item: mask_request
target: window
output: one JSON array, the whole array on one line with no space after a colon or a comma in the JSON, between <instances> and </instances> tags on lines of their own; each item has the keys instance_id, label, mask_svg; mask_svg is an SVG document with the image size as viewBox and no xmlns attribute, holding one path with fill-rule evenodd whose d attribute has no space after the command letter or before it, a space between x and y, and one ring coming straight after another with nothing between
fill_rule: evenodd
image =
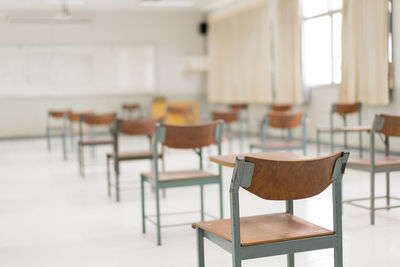
<instances>
[{"instance_id":1,"label":"window","mask_svg":"<svg viewBox=\"0 0 400 267\"><path fill-rule=\"evenodd\" d=\"M342 5L342 0L303 0L303 15L304 19L303 23L302 42L303 72L305 85L309 87L321 85L341 83L341 35L342 15L341 11Z\"/></svg>"}]
</instances>

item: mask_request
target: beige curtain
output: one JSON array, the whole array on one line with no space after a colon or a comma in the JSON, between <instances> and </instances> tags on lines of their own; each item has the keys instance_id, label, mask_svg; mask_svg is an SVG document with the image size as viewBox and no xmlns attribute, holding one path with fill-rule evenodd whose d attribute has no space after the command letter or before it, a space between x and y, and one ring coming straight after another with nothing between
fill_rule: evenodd
<instances>
[{"instance_id":1,"label":"beige curtain","mask_svg":"<svg viewBox=\"0 0 400 267\"><path fill-rule=\"evenodd\" d=\"M209 63L208 96L210 102L229 103L241 103L245 102L260 103L270 103L272 99L270 59L271 48L270 41L269 0L262 0L254 2L247 6L236 10L232 10L224 13L212 15L209 18L210 31L209 38Z\"/></svg>"},{"instance_id":2,"label":"beige curtain","mask_svg":"<svg viewBox=\"0 0 400 267\"><path fill-rule=\"evenodd\" d=\"M340 87L339 98L340 102L353 102L360 101L367 104L388 104L389 99L388 84L388 10L387 0L343 0L343 7L342 48L342 82Z\"/></svg>"},{"instance_id":3,"label":"beige curtain","mask_svg":"<svg viewBox=\"0 0 400 267\"><path fill-rule=\"evenodd\" d=\"M295 103L299 104L303 103L303 95L301 65L301 59L300 12L299 0L278 0L277 7L276 46L275 44L276 56L275 60L276 66L276 80L275 84L276 100L277 104Z\"/></svg>"}]
</instances>

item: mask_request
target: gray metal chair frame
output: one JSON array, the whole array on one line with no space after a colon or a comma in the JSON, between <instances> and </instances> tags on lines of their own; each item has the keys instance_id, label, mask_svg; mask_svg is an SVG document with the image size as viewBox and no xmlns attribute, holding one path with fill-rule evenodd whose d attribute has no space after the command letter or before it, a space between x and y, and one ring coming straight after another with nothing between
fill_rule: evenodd
<instances>
[{"instance_id":1,"label":"gray metal chair frame","mask_svg":"<svg viewBox=\"0 0 400 267\"><path fill-rule=\"evenodd\" d=\"M120 172L120 162L124 161L145 160L153 160L153 153L147 155L144 152L143 155L134 155L131 157L126 157L126 158L118 156L120 152L119 149L119 137L122 126L123 121L120 119L116 119L113 128L112 126L112 131L114 142L114 154L108 153L106 154L107 160L107 188L108 196L111 196L111 187L114 186L115 190L116 197L116 201L119 202L120 200L120 178L119 180ZM113 159L113 163L115 175L115 184L111 184L110 163L111 159ZM146 135L148 139L149 143L149 151L153 152L152 151L153 137L152 135ZM159 157L162 161L162 169L165 170L164 163L164 156L163 158L164 153L160 153ZM137 137L142 135L134 134L129 135ZM127 135L126 133L123 134Z\"/></svg>"},{"instance_id":2,"label":"gray metal chair frame","mask_svg":"<svg viewBox=\"0 0 400 267\"><path fill-rule=\"evenodd\" d=\"M299 146L286 147L286 146L279 147L269 148L266 147L266 142L267 144L269 138L267 133L269 124L269 116L267 113L263 118L260 124L260 136L262 148L260 149L263 151L275 151L286 150L290 151L294 150L299 149L303 150L303 154L306 155L307 149L306 125L306 121L307 117L306 114L303 114L301 123L302 133L302 138L301 145ZM287 137L287 141L293 141L293 136L292 131L293 129L289 128L291 129L282 129L282 132L286 130L288 134ZM250 151L257 147L250 145Z\"/></svg>"},{"instance_id":3,"label":"gray metal chair frame","mask_svg":"<svg viewBox=\"0 0 400 267\"><path fill-rule=\"evenodd\" d=\"M46 132L47 147L50 152L51 148L51 140L52 132L56 132L60 134L61 134L62 142L62 146L63 150L62 151L63 159L67 161L66 142L65 137L66 135L68 114L69 110L64 110L66 111L48 111L47 115ZM51 120L57 118L58 118L62 120L62 126L58 127L52 127L51 124ZM53 112L63 114L60 116L52 116Z\"/></svg>"},{"instance_id":4,"label":"gray metal chair frame","mask_svg":"<svg viewBox=\"0 0 400 267\"><path fill-rule=\"evenodd\" d=\"M111 136L110 140L106 142L98 140L98 141L94 140L91 143L87 144L84 143L84 134L83 130L84 118L86 115L82 114L80 115L79 124L79 130L78 151L78 162L79 172L82 178L83 177L85 176L84 167L84 148L85 146L89 146L93 148L97 146L108 145L113 146L114 142L112 138L112 125L114 122L109 125L99 125L102 126L109 126L109 129ZM91 126L92 133L89 135L93 138L94 136L93 127L91 124L90 128ZM92 155L94 158L94 150L92 150ZM115 113L113 121L115 121L116 117ZM94 115L96 114L92 114L90 115Z\"/></svg>"},{"instance_id":5,"label":"gray metal chair frame","mask_svg":"<svg viewBox=\"0 0 400 267\"><path fill-rule=\"evenodd\" d=\"M240 187L247 188L251 186L255 164L247 161L242 157L237 158L231 181L230 191L230 206L231 216L230 220L232 241L229 241L213 233L197 227L197 235L198 267L205 267L204 254L204 237L221 247L232 255L232 266L237 267L242 266L242 260L280 255L287 255L287 267L294 267L295 260L294 253L330 248L334 248L334 253L335 267L343 267L342 228L342 193L341 189L342 179L349 153L345 152L336 160L331 178L332 190L333 212L333 227L334 234L325 236L306 238L247 246L241 246L239 202L239 191ZM293 200L286 200L286 213L293 215Z\"/></svg>"},{"instance_id":6,"label":"gray metal chair frame","mask_svg":"<svg viewBox=\"0 0 400 267\"><path fill-rule=\"evenodd\" d=\"M383 142L385 146L385 155L387 158L390 154L389 137L393 136L399 137L399 135L390 135L382 133L381 132L385 124L385 115L376 115L373 124L370 134L370 150L369 165L361 165L353 164L351 159L348 164L348 168L357 170L370 172L370 196L365 198L361 198L345 200L344 203L361 208L370 210L370 223L372 226L375 222L375 210L388 210L392 208L399 208L400 205L390 205L391 199L400 200L400 198L398 197L391 196L390 189L390 172L400 171L400 165L380 166L376 166L375 161L376 152L375 145L375 137L377 133ZM375 173L386 173L386 196L375 196ZM386 199L386 206L382 207L375 207L375 199ZM364 201L369 199L370 203L370 206L366 206L354 202ZM399 119L400 122L400 116Z\"/></svg>"},{"instance_id":7,"label":"gray metal chair frame","mask_svg":"<svg viewBox=\"0 0 400 267\"><path fill-rule=\"evenodd\" d=\"M333 104L331 108L329 121L330 119L330 124L329 129L327 129L317 128L316 133L317 131L317 155L320 155L320 134L326 132L324 133L329 133L330 137L330 149L331 153L333 152L335 148L334 141L334 134L339 133L343 133L344 141L344 148L348 150L348 132L339 128L334 128L334 115L337 114L337 110L338 104ZM362 132L358 130L359 140L359 154L361 158L362 156L363 151L362 148ZM362 105L363 104L359 103L359 107L357 111L358 115L358 123L360 127L362 123L362 117L361 113L362 109ZM348 114L344 114L339 116L343 119L343 126L346 127L348 126L347 121L347 115L350 115Z\"/></svg>"},{"instance_id":8,"label":"gray metal chair frame","mask_svg":"<svg viewBox=\"0 0 400 267\"><path fill-rule=\"evenodd\" d=\"M157 226L157 245L161 245L161 227L186 225L191 223L187 223L168 225L161 225L160 216L162 215L160 212L160 197L159 191L162 189L178 187L195 186L200 186L200 204L201 202L200 211L201 221L204 221L204 215L208 215L210 217L215 217L204 212L204 185L213 184L219 185L220 209L220 218L223 218L223 206L222 183L222 168L220 165L218 173L215 177L204 178L198 179L180 180L160 182L159 175L159 168L157 163L159 159L158 146L163 144L165 142L167 131L166 127L159 125L156 128L155 141L153 147L154 159L153 157L154 179L150 179L143 174L141 176L141 191L142 213L142 232L146 234L146 220ZM153 220L154 215L146 215L145 210L145 197L144 184L148 183L155 189L156 199L156 221ZM221 155L221 142L223 130L223 122L219 122L216 124L215 133L216 145L218 149L218 155ZM193 150L199 157L199 166L200 170L203 170L203 166L202 147Z\"/></svg>"}]
</instances>

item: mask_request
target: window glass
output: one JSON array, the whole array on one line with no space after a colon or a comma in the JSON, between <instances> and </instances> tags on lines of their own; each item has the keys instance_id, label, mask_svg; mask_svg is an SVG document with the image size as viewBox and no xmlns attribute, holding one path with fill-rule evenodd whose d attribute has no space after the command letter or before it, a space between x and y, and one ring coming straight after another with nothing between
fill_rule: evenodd
<instances>
[{"instance_id":1,"label":"window glass","mask_svg":"<svg viewBox=\"0 0 400 267\"><path fill-rule=\"evenodd\" d=\"M310 17L324 13L328 12L328 6L329 8L328 1L329 0L303 0L302 4L303 6L303 13L304 17Z\"/></svg>"},{"instance_id":2,"label":"window glass","mask_svg":"<svg viewBox=\"0 0 400 267\"><path fill-rule=\"evenodd\" d=\"M340 13L335 13L332 18L333 24L333 82L336 83L340 83L341 81L341 67L342 57L341 40L342 40L341 36L342 18L342 14Z\"/></svg>"},{"instance_id":3,"label":"window glass","mask_svg":"<svg viewBox=\"0 0 400 267\"><path fill-rule=\"evenodd\" d=\"M331 19L330 15L320 17L311 19L304 21L303 30L303 63L305 79L307 85L312 86L332 83L332 59L331 25Z\"/></svg>"}]
</instances>

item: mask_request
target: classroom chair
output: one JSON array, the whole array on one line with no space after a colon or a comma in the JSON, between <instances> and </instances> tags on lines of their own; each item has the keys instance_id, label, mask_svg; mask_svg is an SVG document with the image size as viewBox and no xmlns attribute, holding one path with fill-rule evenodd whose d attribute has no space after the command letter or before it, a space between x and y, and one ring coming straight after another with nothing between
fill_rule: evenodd
<instances>
[{"instance_id":1,"label":"classroom chair","mask_svg":"<svg viewBox=\"0 0 400 267\"><path fill-rule=\"evenodd\" d=\"M112 125L116 117L116 112L111 113L99 114L81 114L79 122L79 131L78 152L78 156L79 170L82 177L85 175L84 170L84 147L87 146L92 147L108 145L112 146L115 143L112 137L101 138L95 137L95 133L93 132L94 128L99 127L108 127L108 131L112 136ZM84 137L83 126L84 124L90 127L92 132L89 137Z\"/></svg>"},{"instance_id":2,"label":"classroom chair","mask_svg":"<svg viewBox=\"0 0 400 267\"><path fill-rule=\"evenodd\" d=\"M366 198L351 199L343 202L351 205L370 210L370 222L372 226L375 222L375 211L400 207L400 205L392 206L390 205L391 199L400 200L398 197L391 196L390 189L390 172L400 171L400 157L390 155L389 137L400 137L400 116L383 114L379 115L376 115L370 133L370 153L369 157L364 157L356 158L350 157L348 164L348 168L357 170L370 172L370 196ZM375 173L386 173L386 196L375 196ZM375 142L375 136L379 136L385 147L385 154L381 156L376 155ZM386 206L382 207L375 207L375 199L386 199ZM371 205L367 206L356 202L369 200L370 204Z\"/></svg>"},{"instance_id":3,"label":"classroom chair","mask_svg":"<svg viewBox=\"0 0 400 267\"><path fill-rule=\"evenodd\" d=\"M64 109L66 110L49 110L47 113L46 133L47 147L50 152L51 148L51 137L53 132L57 133L58 134L62 137L65 135L67 119L67 115L70 110L68 109ZM65 145L65 140L66 139L62 138L63 154L63 158L66 159L65 149L66 143ZM61 122L61 125L55 126L51 125L54 120Z\"/></svg>"},{"instance_id":4,"label":"classroom chair","mask_svg":"<svg viewBox=\"0 0 400 267\"><path fill-rule=\"evenodd\" d=\"M186 125L194 125L195 121L194 109L192 105L179 106L175 105L168 105L166 111L166 116L170 115L179 116L183 117L185 126Z\"/></svg>"},{"instance_id":5,"label":"classroom chair","mask_svg":"<svg viewBox=\"0 0 400 267\"><path fill-rule=\"evenodd\" d=\"M224 121L224 125L225 127L223 137L224 139L228 140L229 153L231 154L232 152L232 140L234 139L238 139L240 144L240 151L242 154L243 150L243 122L241 119L241 114L239 110L232 110L228 111L212 111L211 114L211 120L214 121L220 120ZM235 125L236 125L237 129L236 131L231 128Z\"/></svg>"},{"instance_id":6,"label":"classroom chair","mask_svg":"<svg viewBox=\"0 0 400 267\"><path fill-rule=\"evenodd\" d=\"M307 141L306 136L306 115L302 112L293 113L283 112L268 112L263 118L260 124L260 142L250 143L250 150L257 149L264 151L273 151L286 150L291 151L297 149L302 149L305 156L306 152ZM268 136L268 130L269 128L281 130L287 132L287 138L282 140L276 141L268 140L272 138ZM292 131L300 126L302 130L302 142L294 141Z\"/></svg>"},{"instance_id":7,"label":"classroom chair","mask_svg":"<svg viewBox=\"0 0 400 267\"><path fill-rule=\"evenodd\" d=\"M152 148L152 139L155 131L155 127L157 123L162 119L158 118L153 118L151 119L139 119L133 120L117 119L113 128L114 149L112 153L107 153L107 181L108 195L111 196L111 187L114 186L115 190L116 197L116 201L119 202L120 200L120 183L119 179L120 171L120 162L126 161L145 160L152 160L154 156ZM120 134L127 136L136 137L147 137L149 142L149 149L144 151L138 151L120 152L120 142L119 138ZM110 162L112 159L114 164L115 180L115 184L111 184L110 169ZM163 158L163 153L160 153L159 156L162 160L162 164L164 165Z\"/></svg>"},{"instance_id":8,"label":"classroom chair","mask_svg":"<svg viewBox=\"0 0 400 267\"><path fill-rule=\"evenodd\" d=\"M142 117L142 110L140 104L136 103L123 103L121 107L122 107L122 116L125 118L129 119L133 119L133 113L137 112L136 117L138 118Z\"/></svg>"},{"instance_id":9,"label":"classroom chair","mask_svg":"<svg viewBox=\"0 0 400 267\"><path fill-rule=\"evenodd\" d=\"M142 221L142 232L146 233L146 220L151 222L157 226L157 244L161 246L161 228L169 225L161 225L160 216L160 202L159 191L162 189L177 187L200 186L200 213L201 221L203 221L205 216L204 207L204 198L203 189L204 185L215 184L219 186L220 214L220 218L223 218L222 180L222 167L219 167L218 174L211 173L203 170L203 165L202 148L215 144L218 148L218 154L221 155L221 139L223 132L223 122L216 121L208 124L189 126L182 126L162 124L156 127L155 143L153 147L154 153L153 163L154 170L150 173L141 173L141 180ZM178 171L159 171L158 164L159 155L158 150L159 144L170 148L179 149L192 149L199 157L199 169ZM145 210L145 197L144 184L148 183L155 188L156 199L156 222L151 215L146 215ZM183 199L181 201L189 201Z\"/></svg>"},{"instance_id":10,"label":"classroom chair","mask_svg":"<svg viewBox=\"0 0 400 267\"><path fill-rule=\"evenodd\" d=\"M74 150L75 139L75 135L79 135L79 131L76 131L74 125L75 124L79 123L80 117L80 115L91 114L94 112L90 111L82 111L78 112L70 111L67 114L68 125L66 124L65 123L65 128L63 132L63 147L64 159L67 160L68 151L66 143L67 143L67 136L69 136L70 140L71 150Z\"/></svg>"},{"instance_id":11,"label":"classroom chair","mask_svg":"<svg viewBox=\"0 0 400 267\"><path fill-rule=\"evenodd\" d=\"M343 133L344 137L344 148L348 150L348 143L347 134L353 132L358 133L359 137L359 153L362 158L362 131L364 131L364 126L361 125L362 121L361 111L362 111L362 103L354 103L350 104L342 103L334 103L331 108L329 122L330 120L330 124L329 128L317 128L317 155L320 155L320 134L324 132L329 133L330 137L330 147L331 153L335 150L334 139L334 133ZM349 126L347 123L347 115L358 114L358 126ZM339 115L343 121L343 126L339 127L334 127L334 116L335 114Z\"/></svg>"},{"instance_id":12,"label":"classroom chair","mask_svg":"<svg viewBox=\"0 0 400 267\"><path fill-rule=\"evenodd\" d=\"M299 159L295 157L279 158L251 155L237 158L233 172L230 190L230 208L231 212L230 219L193 223L192 226L197 232L198 267L204 267L204 237L232 254L232 266L240 267L243 260L287 254L287 267L294 267L295 259L295 253L328 248L334 248L334 261L336 267L343 267L342 228L342 194L341 187L342 179L349 153L338 152L331 155L315 159ZM305 199L318 195L331 185L332 183L333 217L333 231L326 229L293 215L294 211L294 200ZM286 212L247 217L240 217L239 191L241 187L247 191L265 200L273 200L286 201Z\"/></svg>"}]
</instances>

